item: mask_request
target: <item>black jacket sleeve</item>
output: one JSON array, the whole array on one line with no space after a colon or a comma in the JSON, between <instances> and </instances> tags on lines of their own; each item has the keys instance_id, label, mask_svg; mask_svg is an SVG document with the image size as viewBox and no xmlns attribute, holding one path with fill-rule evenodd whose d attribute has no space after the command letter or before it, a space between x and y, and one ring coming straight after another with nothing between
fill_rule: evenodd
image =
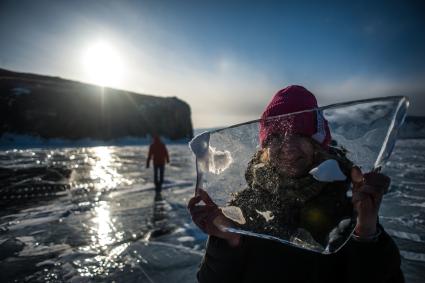
<instances>
[{"instance_id":1,"label":"black jacket sleeve","mask_svg":"<svg viewBox=\"0 0 425 283\"><path fill-rule=\"evenodd\" d=\"M226 242L228 241L212 236L208 238L206 251L197 274L198 281L202 283L211 282L217 283L218 282L240 282L243 271L244 260L243 236L241 239L241 244L237 247L232 247Z\"/></svg>"},{"instance_id":2,"label":"black jacket sleeve","mask_svg":"<svg viewBox=\"0 0 425 283\"><path fill-rule=\"evenodd\" d=\"M345 253L345 258L347 259L346 272L347 282L369 282L378 283L380 282L391 283L395 282L400 283L404 282L403 274L400 267L401 263L399 250L392 238L383 230L382 226L379 226L382 232L377 241L375 242L361 242L351 239L340 252Z\"/></svg>"},{"instance_id":3,"label":"black jacket sleeve","mask_svg":"<svg viewBox=\"0 0 425 283\"><path fill-rule=\"evenodd\" d=\"M228 245L226 241L212 236L208 239L206 252L197 275L199 282L204 283L215 282L313 282L384 283L403 283L404 279L400 266L401 262L398 248L389 235L380 227L382 232L376 242L361 242L351 239L341 250L334 254L328 255L319 254L284 245L278 242L253 237L243 236L240 246L235 248Z\"/></svg>"}]
</instances>

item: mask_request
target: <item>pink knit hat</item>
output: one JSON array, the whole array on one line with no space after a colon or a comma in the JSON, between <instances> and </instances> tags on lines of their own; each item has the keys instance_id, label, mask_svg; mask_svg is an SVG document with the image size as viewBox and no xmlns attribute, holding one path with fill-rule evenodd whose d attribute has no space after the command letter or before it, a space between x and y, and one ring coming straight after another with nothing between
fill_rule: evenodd
<instances>
[{"instance_id":1,"label":"pink knit hat","mask_svg":"<svg viewBox=\"0 0 425 283\"><path fill-rule=\"evenodd\" d=\"M286 133L306 135L314 139L325 148L327 148L331 140L330 129L329 131L328 123L323 116L320 110L307 112L294 115L290 115L275 119L269 119L272 117L281 115L291 113L318 108L317 102L315 96L302 86L292 85L277 92L269 103L261 116L259 137L261 146L264 147L268 137L273 134L277 134Z\"/></svg>"}]
</instances>

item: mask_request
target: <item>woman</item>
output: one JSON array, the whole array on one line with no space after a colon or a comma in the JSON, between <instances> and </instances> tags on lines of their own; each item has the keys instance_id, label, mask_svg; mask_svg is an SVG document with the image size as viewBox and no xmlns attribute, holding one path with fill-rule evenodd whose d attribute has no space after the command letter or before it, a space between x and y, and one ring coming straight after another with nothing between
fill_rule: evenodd
<instances>
[{"instance_id":1,"label":"woman","mask_svg":"<svg viewBox=\"0 0 425 283\"><path fill-rule=\"evenodd\" d=\"M276 134L270 135L268 141L263 142L263 148L257 152L248 165L245 176L248 188L236 194L228 205L241 209L244 224L238 225L241 229L277 237L292 242L302 240L309 248L322 250L326 248L330 252L339 247L338 240L345 239L352 230L351 221L353 209L350 198L346 196L350 186L349 178L345 178L344 171L347 176L353 166L342 152L326 150L315 140L299 133L295 134L286 132L282 137ZM308 172L313 168L333 160L334 167L343 178L336 180L318 180ZM330 234L337 226L341 227L340 231Z\"/></svg>"},{"instance_id":2,"label":"woman","mask_svg":"<svg viewBox=\"0 0 425 283\"><path fill-rule=\"evenodd\" d=\"M230 204L240 207L247 220L245 224L239 224L224 216L204 190L198 189L198 194L189 201L188 208L196 225L209 235L206 252L198 273L198 281L203 282L403 282L398 248L389 236L377 222L379 206L383 195L389 187L390 179L384 175L373 172L363 175L357 167L353 167L343 154L329 151L330 135L326 120L319 113L314 111L295 116L293 120L283 119L281 124L268 118L284 114L317 108L315 96L301 86L289 86L276 94L262 115L260 130L260 140L262 148L251 161L246 174L249 187L236 195ZM357 214L357 219L354 234L344 247L334 254L324 255L296 248L273 241L231 233L219 228L223 226L248 225L249 229L285 238L285 234L296 229L308 230L318 245L323 245L328 241L336 220L345 215L352 215L346 210L352 206L347 203L346 187L341 179L337 190L329 190L326 186L298 186L294 189L283 190L281 185L286 180L308 178L309 170L324 160L335 159L343 173L349 176L346 182L351 182L353 186L352 204ZM253 209L261 203L265 204L264 209L268 209L277 220L271 227L286 227L282 230L263 231L267 225L255 220ZM314 227L316 221L309 221L308 212L310 208L320 206L323 211L337 211L338 217L334 217L336 213L328 213L327 224ZM281 213L268 204L280 200L276 207L293 207L289 212ZM340 210L329 206L336 205L335 201L326 202L326 196L336 191L336 195L331 196L330 199L340 199ZM296 193L300 203L292 202L288 203L288 192ZM265 165L271 168L260 172ZM196 205L203 200L205 205ZM310 179L304 184L312 184ZM255 205L247 200L256 201ZM285 147L280 143L283 139ZM263 162L264 166L256 166Z\"/></svg>"}]
</instances>

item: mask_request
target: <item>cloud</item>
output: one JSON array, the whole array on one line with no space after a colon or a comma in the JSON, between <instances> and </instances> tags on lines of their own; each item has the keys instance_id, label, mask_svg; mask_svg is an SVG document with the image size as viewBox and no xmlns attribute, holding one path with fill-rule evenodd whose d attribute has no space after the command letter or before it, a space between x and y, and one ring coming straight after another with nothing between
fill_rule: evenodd
<instances>
[{"instance_id":1,"label":"cloud","mask_svg":"<svg viewBox=\"0 0 425 283\"><path fill-rule=\"evenodd\" d=\"M286 82L283 74L281 82L277 82L268 76L268 72L236 56L223 53L219 56L206 57L201 51L190 49L176 49L158 48L154 45L128 54L136 54L134 58L127 60L133 62L127 84L133 90L143 93L149 93L157 95L177 96L191 104L193 124L196 128L205 127L225 126L257 119L275 92L284 86L294 82ZM410 115L425 115L425 73L412 78L405 78L367 77L353 76L341 81L333 81L329 80L304 84L317 96L319 105L326 105L340 102L367 98L398 95L408 95L411 101L411 106L409 111Z\"/></svg>"},{"instance_id":2,"label":"cloud","mask_svg":"<svg viewBox=\"0 0 425 283\"><path fill-rule=\"evenodd\" d=\"M170 96L177 96L185 100L191 105L193 121L196 127L204 127L223 126L258 118L265 105L270 99L276 88L265 72L231 55L222 55L210 58L201 58L202 54L196 54L196 51L180 50L171 53L169 50L153 49L147 52L145 48L144 54L135 60L130 72L132 74L127 83L132 89L142 93L149 93Z\"/></svg>"}]
</instances>

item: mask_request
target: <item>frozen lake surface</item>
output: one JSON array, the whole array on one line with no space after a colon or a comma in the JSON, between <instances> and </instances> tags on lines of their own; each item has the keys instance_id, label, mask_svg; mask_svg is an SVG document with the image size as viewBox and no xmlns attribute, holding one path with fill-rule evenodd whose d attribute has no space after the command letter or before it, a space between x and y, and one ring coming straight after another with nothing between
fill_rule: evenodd
<instances>
[{"instance_id":1,"label":"frozen lake surface","mask_svg":"<svg viewBox=\"0 0 425 283\"><path fill-rule=\"evenodd\" d=\"M193 193L196 176L192 155L186 145L170 145L171 164L166 168L166 180L161 195L155 194L151 169L145 169L147 146L6 150L0 151L1 176L0 186L0 281L63 282L196 282L195 274L203 253L206 236L194 226L186 209L186 203ZM380 221L397 242L402 256L402 266L407 282L421 282L425 276L425 159L425 140L404 140L398 142L391 159L383 171L392 178L392 186L382 205Z\"/></svg>"}]
</instances>

